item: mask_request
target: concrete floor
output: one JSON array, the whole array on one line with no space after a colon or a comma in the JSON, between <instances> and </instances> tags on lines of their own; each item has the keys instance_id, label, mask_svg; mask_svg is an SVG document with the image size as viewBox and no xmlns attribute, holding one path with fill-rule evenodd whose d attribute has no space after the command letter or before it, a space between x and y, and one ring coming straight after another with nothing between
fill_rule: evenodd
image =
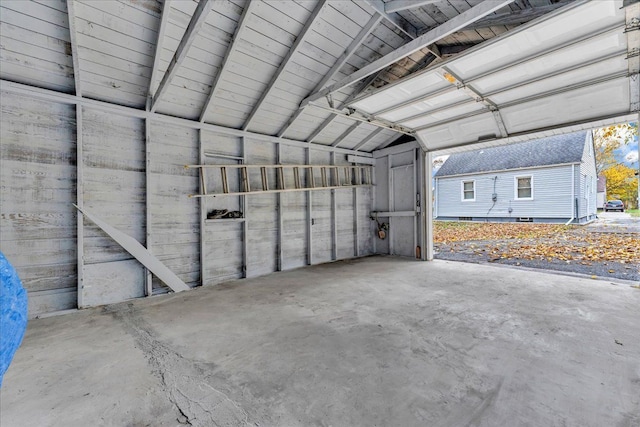
<instances>
[{"instance_id":1,"label":"concrete floor","mask_svg":"<svg viewBox=\"0 0 640 427\"><path fill-rule=\"evenodd\" d=\"M195 426L582 426L640 426L640 290L627 285L499 267L440 261L425 263L389 257L371 257L366 259L322 265L224 285L31 321L23 344L5 378L1 396L1 426L173 426L189 423Z\"/></svg>"}]
</instances>

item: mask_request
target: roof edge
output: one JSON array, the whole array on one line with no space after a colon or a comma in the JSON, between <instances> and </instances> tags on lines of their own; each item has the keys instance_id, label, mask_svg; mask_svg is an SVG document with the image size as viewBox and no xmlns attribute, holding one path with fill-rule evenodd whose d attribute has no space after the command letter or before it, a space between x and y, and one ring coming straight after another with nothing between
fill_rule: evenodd
<instances>
[{"instance_id":1,"label":"roof edge","mask_svg":"<svg viewBox=\"0 0 640 427\"><path fill-rule=\"evenodd\" d=\"M571 162L567 163L562 163L545 165L535 166L516 168L484 171L465 173L461 174L443 175L437 175L437 171L433 178L448 178L468 176L477 175L497 173L511 171L517 171L537 169L550 168L565 166L574 165L578 165L583 162Z\"/></svg>"}]
</instances>

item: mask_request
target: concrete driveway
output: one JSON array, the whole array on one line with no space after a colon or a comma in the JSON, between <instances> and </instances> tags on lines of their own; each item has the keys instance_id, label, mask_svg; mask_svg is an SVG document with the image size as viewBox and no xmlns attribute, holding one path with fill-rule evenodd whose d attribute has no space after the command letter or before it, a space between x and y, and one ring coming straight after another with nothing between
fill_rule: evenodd
<instances>
[{"instance_id":1,"label":"concrete driveway","mask_svg":"<svg viewBox=\"0 0 640 427\"><path fill-rule=\"evenodd\" d=\"M599 212L597 220L586 226L594 231L599 232L622 233L640 233L640 218L634 217L627 213L615 212Z\"/></svg>"}]
</instances>

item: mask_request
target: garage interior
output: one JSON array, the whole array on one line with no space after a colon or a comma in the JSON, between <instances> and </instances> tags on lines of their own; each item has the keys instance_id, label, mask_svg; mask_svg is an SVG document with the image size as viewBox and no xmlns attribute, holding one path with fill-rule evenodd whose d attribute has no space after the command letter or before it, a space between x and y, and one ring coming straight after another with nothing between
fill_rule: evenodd
<instances>
[{"instance_id":1,"label":"garage interior","mask_svg":"<svg viewBox=\"0 0 640 427\"><path fill-rule=\"evenodd\" d=\"M640 106L640 5L639 1L527 0L321 0L317 1L173 0L3 0L0 4L1 177L0 248L16 269L29 296L29 328L2 385L1 425L313 425L407 425L464 426L527 425L633 426L640 424L640 329L637 319L640 292L626 284L497 267L433 261L433 201L431 163L434 156L639 120Z\"/></svg>"}]
</instances>

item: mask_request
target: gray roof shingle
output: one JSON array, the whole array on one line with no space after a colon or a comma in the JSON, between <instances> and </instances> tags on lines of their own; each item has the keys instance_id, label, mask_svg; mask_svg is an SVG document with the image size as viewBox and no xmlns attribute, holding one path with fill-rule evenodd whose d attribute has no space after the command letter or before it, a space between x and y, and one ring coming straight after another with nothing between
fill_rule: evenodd
<instances>
[{"instance_id":1,"label":"gray roof shingle","mask_svg":"<svg viewBox=\"0 0 640 427\"><path fill-rule=\"evenodd\" d=\"M582 158L587 132L578 132L569 134L560 135L508 145L481 149L462 153L452 154L434 176L439 177L491 171L497 171L569 163L579 163Z\"/></svg>"}]
</instances>

